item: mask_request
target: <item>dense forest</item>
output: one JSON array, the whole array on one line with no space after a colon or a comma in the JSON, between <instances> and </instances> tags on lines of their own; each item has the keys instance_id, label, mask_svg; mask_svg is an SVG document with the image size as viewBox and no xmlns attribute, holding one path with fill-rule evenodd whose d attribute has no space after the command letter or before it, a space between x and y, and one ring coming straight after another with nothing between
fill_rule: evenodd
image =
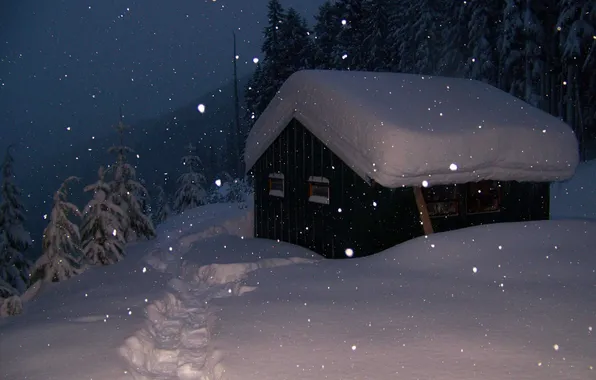
<instances>
[{"instance_id":1,"label":"dense forest","mask_svg":"<svg viewBox=\"0 0 596 380\"><path fill-rule=\"evenodd\" d=\"M465 1L431 0L396 1L386 0L345 0L327 1L320 7L313 28L293 9L284 10L278 0L270 0L268 6L268 25L264 28L263 57L245 89L245 126L248 131L284 82L293 72L303 69L322 69L395 72L468 78L482 81L497 87L567 122L574 130L579 141L582 159L586 159L588 146L596 140L596 2L592 0L472 0Z\"/></svg>"}]
</instances>

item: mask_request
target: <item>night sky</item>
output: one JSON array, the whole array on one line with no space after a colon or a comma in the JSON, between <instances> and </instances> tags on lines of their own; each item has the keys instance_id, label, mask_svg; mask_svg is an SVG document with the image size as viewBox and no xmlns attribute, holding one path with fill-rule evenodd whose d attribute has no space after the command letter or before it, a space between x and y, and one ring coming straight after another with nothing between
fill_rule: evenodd
<instances>
[{"instance_id":1,"label":"night sky","mask_svg":"<svg viewBox=\"0 0 596 380\"><path fill-rule=\"evenodd\" d=\"M37 240L46 223L42 216L49 211L52 194L63 179L71 175L93 177L102 162L87 162L89 173L71 170L77 145L84 144L90 151L99 136L113 134L121 105L127 123L150 119L185 105L231 81L233 56L233 30L237 35L237 52L239 56L239 75L248 75L254 68L253 58L259 58L263 32L267 19L267 0L137 0L124 1L116 0L0 0L0 162L8 145L14 144L16 182L22 191L22 200L27 210L27 227ZM323 0L281 0L284 7L294 6L312 25L314 15ZM32 249L28 254L36 256L39 249Z\"/></svg>"},{"instance_id":2,"label":"night sky","mask_svg":"<svg viewBox=\"0 0 596 380\"><path fill-rule=\"evenodd\" d=\"M58 149L68 149L68 143L88 138L113 124L118 118L118 107L122 104L127 121L151 118L182 105L231 79L232 30L238 34L239 74L247 74L254 67L253 58L259 56L263 30L266 20L266 0L186 0L100 1L64 0L60 1L0 0L0 148L3 152L9 142L28 148L28 155ZM314 13L323 0L281 0L285 7L293 6L312 23Z\"/></svg>"}]
</instances>

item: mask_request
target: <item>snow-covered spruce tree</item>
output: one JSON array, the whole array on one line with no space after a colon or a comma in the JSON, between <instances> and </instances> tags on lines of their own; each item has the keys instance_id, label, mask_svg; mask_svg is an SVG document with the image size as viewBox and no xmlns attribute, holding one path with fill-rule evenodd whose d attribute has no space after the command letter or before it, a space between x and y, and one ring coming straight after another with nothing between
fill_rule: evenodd
<instances>
[{"instance_id":1,"label":"snow-covered spruce tree","mask_svg":"<svg viewBox=\"0 0 596 380\"><path fill-rule=\"evenodd\" d=\"M255 78L258 82L254 84L261 96L261 98L256 110L257 117L261 114L280 88L286 78L283 77L285 71L282 62L282 54L284 47L280 29L284 23L286 15L279 0L269 0L268 5L268 23L264 31L264 40L261 49L264 55L264 59L259 68L259 73L255 72Z\"/></svg>"},{"instance_id":2,"label":"snow-covered spruce tree","mask_svg":"<svg viewBox=\"0 0 596 380\"><path fill-rule=\"evenodd\" d=\"M523 12L522 4L523 0L505 0L505 6L502 21L503 28L499 40L499 60L500 64L499 75L499 87L513 95L521 98L524 93L524 62L523 57L524 41L523 30L524 24L522 10Z\"/></svg>"},{"instance_id":3,"label":"snow-covered spruce tree","mask_svg":"<svg viewBox=\"0 0 596 380\"><path fill-rule=\"evenodd\" d=\"M171 211L168 198L161 186L156 186L157 192L156 196L155 211L152 215L154 225L158 225L164 222L168 218L171 213Z\"/></svg>"},{"instance_id":4,"label":"snow-covered spruce tree","mask_svg":"<svg viewBox=\"0 0 596 380\"><path fill-rule=\"evenodd\" d=\"M466 74L469 78L483 81L492 85L497 85L498 73L498 56L496 49L498 38L499 24L502 17L505 4L502 2L497 2L493 0L479 0L470 3L468 26L468 45L470 49L470 56L467 63L466 70Z\"/></svg>"},{"instance_id":5,"label":"snow-covered spruce tree","mask_svg":"<svg viewBox=\"0 0 596 380\"><path fill-rule=\"evenodd\" d=\"M341 21L341 10L331 1L327 0L324 4L319 7L318 13L315 17L316 21L314 28L315 40L315 67L318 69L329 69L333 67L335 62L334 57L335 40L340 31L342 26Z\"/></svg>"},{"instance_id":6,"label":"snow-covered spruce tree","mask_svg":"<svg viewBox=\"0 0 596 380\"><path fill-rule=\"evenodd\" d=\"M81 251L79 227L68 218L72 216L79 218L81 217L81 212L74 204L67 201L69 183L79 179L75 177L69 177L63 183L53 197L53 205L48 226L44 229L42 244L42 255L36 262L32 271L31 282L34 283L39 280L50 282L56 282L65 280L78 274L82 271L80 259Z\"/></svg>"},{"instance_id":7,"label":"snow-covered spruce tree","mask_svg":"<svg viewBox=\"0 0 596 380\"><path fill-rule=\"evenodd\" d=\"M467 31L467 25L459 21L468 19L467 13L469 8L468 3L460 2L454 2L450 0L443 0L443 8L446 16L444 20L445 24L441 31L442 45L440 48L440 57L437 71L441 76L462 77L464 73L465 63L466 59L469 55L467 43L468 38Z\"/></svg>"},{"instance_id":8,"label":"snow-covered spruce tree","mask_svg":"<svg viewBox=\"0 0 596 380\"><path fill-rule=\"evenodd\" d=\"M365 68L370 71L389 71L391 67L391 58L389 49L392 45L389 21L389 17L395 12L395 6L391 0L376 0L363 3L367 10L365 13L368 17L364 20L364 33L365 37L364 42L364 49L370 53L365 56L366 61Z\"/></svg>"},{"instance_id":9,"label":"snow-covered spruce tree","mask_svg":"<svg viewBox=\"0 0 596 380\"><path fill-rule=\"evenodd\" d=\"M22 301L20 297L16 295L9 297L5 299L0 299L0 317L7 316L12 316L16 315L21 314L23 310Z\"/></svg>"},{"instance_id":10,"label":"snow-covered spruce tree","mask_svg":"<svg viewBox=\"0 0 596 380\"><path fill-rule=\"evenodd\" d=\"M415 62L414 58L416 53L417 48L414 43L414 23L419 11L416 2L399 2L396 6L396 11L390 17L390 23L393 27L391 40L394 45L390 48L392 67L392 71L406 73L413 73Z\"/></svg>"},{"instance_id":11,"label":"snow-covered spruce tree","mask_svg":"<svg viewBox=\"0 0 596 380\"><path fill-rule=\"evenodd\" d=\"M232 176L226 171L223 171L216 175L215 181L210 185L208 197L208 203L225 203L228 191L228 186L227 184L233 180Z\"/></svg>"},{"instance_id":12,"label":"snow-covered spruce tree","mask_svg":"<svg viewBox=\"0 0 596 380\"><path fill-rule=\"evenodd\" d=\"M110 194L110 187L105 181L105 175L104 168L101 167L98 174L99 180L93 184L85 187L84 191L93 193L93 197L86 206L83 212L83 219L81 227L82 252L85 259L89 264L96 265L106 265L115 263L124 257L124 249L125 241L123 232L124 228L122 224L125 219L123 210L117 205L113 203Z\"/></svg>"},{"instance_id":13,"label":"snow-covered spruce tree","mask_svg":"<svg viewBox=\"0 0 596 380\"><path fill-rule=\"evenodd\" d=\"M139 183L143 186L137 190L136 196L139 202L143 214L147 216L152 220L152 214L151 197L148 191L146 186L146 182L140 178Z\"/></svg>"},{"instance_id":14,"label":"snow-covered spruce tree","mask_svg":"<svg viewBox=\"0 0 596 380\"><path fill-rule=\"evenodd\" d=\"M2 166L2 180L0 193L2 198L0 205L0 278L6 282L20 293L23 293L27 288L30 282L30 270L31 262L24 256L24 252L29 248L32 243L29 232L26 231L23 225L25 221L24 211L24 207L20 201L20 191L14 182L14 177L13 168L14 160L11 153L12 146L9 146Z\"/></svg>"},{"instance_id":15,"label":"snow-covered spruce tree","mask_svg":"<svg viewBox=\"0 0 596 380\"><path fill-rule=\"evenodd\" d=\"M18 295L18 291L7 282L4 279L0 278L0 300L8 298L13 296Z\"/></svg>"},{"instance_id":16,"label":"snow-covered spruce tree","mask_svg":"<svg viewBox=\"0 0 596 380\"><path fill-rule=\"evenodd\" d=\"M420 0L418 3L418 13L412 26L413 30L413 42L415 47L414 63L413 65L414 73L425 74L435 74L438 70L438 64L440 56L440 49L442 45L440 32L443 28L443 11L440 7L440 2L428 0Z\"/></svg>"},{"instance_id":17,"label":"snow-covered spruce tree","mask_svg":"<svg viewBox=\"0 0 596 380\"><path fill-rule=\"evenodd\" d=\"M204 175L200 172L202 164L199 158L195 153L196 148L191 144L188 145L189 155L182 157L182 163L188 171L180 176L177 181L178 185L178 188L174 196L174 209L177 213L181 213L185 211L205 204L207 200L207 194L203 187L205 179Z\"/></svg>"},{"instance_id":18,"label":"snow-covered spruce tree","mask_svg":"<svg viewBox=\"0 0 596 380\"><path fill-rule=\"evenodd\" d=\"M136 170L126 159L126 155L134 151L122 143L122 136L126 126L120 121L117 128L121 136L120 145L109 148L108 152L116 155L116 162L110 169L112 180L109 184L110 190L110 199L116 205L120 207L124 214L124 219L122 224L124 235L125 242L131 241L139 237L154 238L156 234L151 218L145 215L137 194L148 193L143 185L136 180Z\"/></svg>"},{"instance_id":19,"label":"snow-covered spruce tree","mask_svg":"<svg viewBox=\"0 0 596 380\"><path fill-rule=\"evenodd\" d=\"M334 68L346 70L365 70L367 61L367 56L370 52L366 51L364 43L365 39L365 20L370 17L366 13L368 9L364 7L364 0L337 0L336 6L340 14L342 26L337 36L334 55Z\"/></svg>"},{"instance_id":20,"label":"snow-covered spruce tree","mask_svg":"<svg viewBox=\"0 0 596 380\"><path fill-rule=\"evenodd\" d=\"M234 179L229 185L229 189L227 199L228 202L235 203L245 203L248 199L253 190L247 177L240 179Z\"/></svg>"},{"instance_id":21,"label":"snow-covered spruce tree","mask_svg":"<svg viewBox=\"0 0 596 380\"><path fill-rule=\"evenodd\" d=\"M281 79L284 81L295 72L300 70L314 68L314 64L315 50L306 21L294 8L289 8L286 15L285 21L280 28L280 36L284 44L284 48L281 53Z\"/></svg>"},{"instance_id":22,"label":"snow-covered spruce tree","mask_svg":"<svg viewBox=\"0 0 596 380\"><path fill-rule=\"evenodd\" d=\"M594 66L590 67L591 57L594 53L591 48L594 43L594 35L596 35L596 7L593 0L560 0L559 7L560 13L557 28L560 40L562 68L562 81L564 85L561 108L563 119L572 126L578 138L580 145L580 154L583 158L585 154L584 147L589 134L586 128L585 120L594 118L584 114L583 110L595 110L594 106L585 101L591 98L595 98L594 94L596 90L585 91L584 87L596 81L589 77L594 75L593 70L588 70Z\"/></svg>"}]
</instances>

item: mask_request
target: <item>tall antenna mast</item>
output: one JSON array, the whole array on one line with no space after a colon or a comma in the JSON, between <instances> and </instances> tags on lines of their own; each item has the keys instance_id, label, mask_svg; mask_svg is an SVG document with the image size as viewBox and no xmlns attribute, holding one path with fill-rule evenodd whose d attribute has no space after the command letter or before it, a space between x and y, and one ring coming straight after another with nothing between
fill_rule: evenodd
<instances>
[{"instance_id":1,"label":"tall antenna mast","mask_svg":"<svg viewBox=\"0 0 596 380\"><path fill-rule=\"evenodd\" d=\"M120 136L120 146L124 145L123 144L123 138L124 132L127 128L124 123L123 120L123 115L122 108L120 105L119 110L119 121L117 127L116 125L116 130L117 130Z\"/></svg>"},{"instance_id":2,"label":"tall antenna mast","mask_svg":"<svg viewBox=\"0 0 596 380\"><path fill-rule=\"evenodd\" d=\"M243 173L242 156L241 157L242 148L242 144L240 124L239 109L238 81L237 76L237 63L236 40L236 35L233 31L233 55L234 61L233 65L234 95L234 102L236 138L235 142L236 142L237 173L239 178Z\"/></svg>"}]
</instances>

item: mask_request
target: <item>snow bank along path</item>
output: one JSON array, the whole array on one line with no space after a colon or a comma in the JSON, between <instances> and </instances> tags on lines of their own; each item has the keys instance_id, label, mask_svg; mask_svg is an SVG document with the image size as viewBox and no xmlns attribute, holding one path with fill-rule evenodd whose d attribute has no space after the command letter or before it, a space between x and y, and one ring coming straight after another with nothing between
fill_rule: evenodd
<instances>
[{"instance_id":1,"label":"snow bank along path","mask_svg":"<svg viewBox=\"0 0 596 380\"><path fill-rule=\"evenodd\" d=\"M209 304L212 299L244 294L257 288L243 285L243 280L248 273L258 269L315 262L315 260L301 257L265 258L246 262L248 252L234 252L230 254L242 262L199 265L188 260L204 260L212 263L213 257L209 250L215 236L224 235L227 242L233 236L243 238L250 235L252 230L252 215L248 213L236 218L226 220L224 215L216 215L209 206L188 213L188 218L178 217L179 225L170 224L170 231L162 231L153 251L146 258L147 263L155 269L172 275L168 290L163 297L149 304L146 310L146 325L124 342L118 350L128 363L133 378L139 380L159 379L204 380L223 379L222 352L211 348L209 342L215 326L216 309ZM227 255L221 259L232 259Z\"/></svg>"}]
</instances>

